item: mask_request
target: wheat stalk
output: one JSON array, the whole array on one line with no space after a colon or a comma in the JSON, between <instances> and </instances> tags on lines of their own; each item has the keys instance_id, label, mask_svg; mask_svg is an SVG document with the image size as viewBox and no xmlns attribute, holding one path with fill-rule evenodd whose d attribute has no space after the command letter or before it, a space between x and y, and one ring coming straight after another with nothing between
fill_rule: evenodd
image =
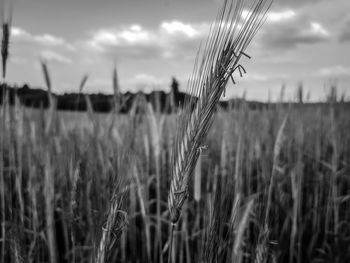
<instances>
[{"instance_id":1,"label":"wheat stalk","mask_svg":"<svg viewBox=\"0 0 350 263\"><path fill-rule=\"evenodd\" d=\"M113 130L115 125L116 118L117 112L118 114L121 108L121 103L120 88L119 84L117 71L116 64L114 64L113 72L112 76L113 94L113 108L111 114L111 119L110 125L108 129L109 136L111 136Z\"/></svg>"},{"instance_id":2,"label":"wheat stalk","mask_svg":"<svg viewBox=\"0 0 350 263\"><path fill-rule=\"evenodd\" d=\"M112 78L113 86L114 104L114 111L117 112L119 111L120 103L120 88L119 84L117 70L116 65L115 63L113 70L113 74Z\"/></svg>"},{"instance_id":3,"label":"wheat stalk","mask_svg":"<svg viewBox=\"0 0 350 263\"><path fill-rule=\"evenodd\" d=\"M277 174L282 169L279 166L282 147L285 140L285 128L288 120L289 114L287 114L284 118L278 130L274 145L273 152L273 164L271 176L268 188L265 213L263 224L263 231L259 235L259 242L256 248L255 253L255 263L261 263L266 261L269 255L269 247L268 245L270 237L270 212L272 205L272 200L273 190L275 178Z\"/></svg>"},{"instance_id":4,"label":"wheat stalk","mask_svg":"<svg viewBox=\"0 0 350 263\"><path fill-rule=\"evenodd\" d=\"M74 263L76 262L75 245L76 240L74 231L74 227L76 218L77 210L77 197L76 199L77 193L77 187L79 178L80 170L79 165L80 165L79 161L75 169L73 166L73 161L71 161L70 166L70 175L71 185L70 198L70 216L71 236L70 234L72 245L72 253L71 262Z\"/></svg>"},{"instance_id":5,"label":"wheat stalk","mask_svg":"<svg viewBox=\"0 0 350 263\"><path fill-rule=\"evenodd\" d=\"M241 75L246 70L238 63L243 56L250 57L244 52L254 36L261 26L267 11L273 0L257 0L253 2L246 16L243 16L244 6L245 0L238 0L234 6L233 0L225 0L222 8L218 13L216 21L212 26L201 58L197 57L193 74L188 85L189 96L186 100L181 114L178 121L178 131L175 141L171 172L171 180L170 189L168 197L168 203L170 214L172 224L176 224L180 217L182 207L188 195L188 182L192 175L200 153L201 146L213 121L214 110L230 79L235 83L232 75L237 69Z\"/></svg>"},{"instance_id":6,"label":"wheat stalk","mask_svg":"<svg viewBox=\"0 0 350 263\"><path fill-rule=\"evenodd\" d=\"M1 46L2 66L2 76L4 80L6 76L7 62L9 55L9 47L11 30L13 7L12 3L11 2L9 12L9 16L6 20L5 17L5 12L4 7L2 1L1 9L3 21L2 22L2 41Z\"/></svg>"},{"instance_id":7,"label":"wheat stalk","mask_svg":"<svg viewBox=\"0 0 350 263\"><path fill-rule=\"evenodd\" d=\"M51 129L52 125L52 123L55 111L56 103L54 96L52 92L52 85L50 76L48 68L47 63L45 60L41 60L41 65L43 73L46 86L48 90L48 94L49 108L48 116L46 120L45 133L47 135L48 135Z\"/></svg>"},{"instance_id":8,"label":"wheat stalk","mask_svg":"<svg viewBox=\"0 0 350 263\"><path fill-rule=\"evenodd\" d=\"M233 254L235 258L239 258L240 257L241 249L244 239L244 234L246 229L249 222L249 217L252 211L253 206L254 202L254 199L252 199L248 202L247 206L244 211L241 219L238 226L236 236L234 242L233 250ZM239 262L238 260L234 262Z\"/></svg>"},{"instance_id":9,"label":"wheat stalk","mask_svg":"<svg viewBox=\"0 0 350 263\"><path fill-rule=\"evenodd\" d=\"M55 218L54 219L55 201L55 190L54 173L49 154L49 150L47 150L46 155L45 166L44 189L45 203L46 221L46 225L47 239L50 259L50 263L54 263L58 262L58 255L56 239Z\"/></svg>"},{"instance_id":10,"label":"wheat stalk","mask_svg":"<svg viewBox=\"0 0 350 263\"><path fill-rule=\"evenodd\" d=\"M148 198L143 198L143 196L142 187L136 165L132 167L134 172L133 171L134 180L136 184L136 188L137 196L139 200L140 210L144 223L144 227L146 239L146 246L147 260L149 261L151 258L151 233L150 235L151 222L149 216L147 215L146 208L145 200L143 200Z\"/></svg>"},{"instance_id":11,"label":"wheat stalk","mask_svg":"<svg viewBox=\"0 0 350 263\"><path fill-rule=\"evenodd\" d=\"M84 93L86 94L83 94L85 100L86 108L89 120L93 123L93 130L96 131L97 131L97 126L98 128L96 117L95 119L94 114L93 105L90 96L91 95ZM79 86L79 91L77 101L77 108L79 108L80 97L82 94L84 88L85 88L89 75L87 74L85 74L82 79Z\"/></svg>"},{"instance_id":12,"label":"wheat stalk","mask_svg":"<svg viewBox=\"0 0 350 263\"><path fill-rule=\"evenodd\" d=\"M1 246L1 256L0 261L4 262L5 258L6 246L6 225L5 192L4 163L4 156L3 152L4 144L4 138L3 134L6 128L5 119L6 110L5 106L6 96L5 94L6 86L5 82L3 86L2 97L1 99L3 104L2 109L2 118L0 130L0 176L0 188L1 210L1 235L2 239ZM6 69L7 61L9 54L9 46L10 36L12 17L12 6L11 4L10 16L6 21L5 16L4 4L2 0L0 8L2 13L2 39L1 46L2 68L2 74L3 80L5 80L6 74Z\"/></svg>"},{"instance_id":13,"label":"wheat stalk","mask_svg":"<svg viewBox=\"0 0 350 263\"><path fill-rule=\"evenodd\" d=\"M86 84L89 77L89 75L87 74L85 74L82 79L79 85L78 94L76 101L76 107L75 105L76 110L79 110L80 100L81 95L84 88Z\"/></svg>"},{"instance_id":14,"label":"wheat stalk","mask_svg":"<svg viewBox=\"0 0 350 263\"><path fill-rule=\"evenodd\" d=\"M281 170L281 169L278 164L279 164L279 158L281 153L281 149L285 138L284 133L288 118L288 114L287 114L284 119L280 127L279 128L276 138L273 151L273 163L272 172L269 185L268 192L266 209L264 223L265 227L267 227L269 223L270 210L272 205L272 197L274 182L277 172Z\"/></svg>"}]
</instances>

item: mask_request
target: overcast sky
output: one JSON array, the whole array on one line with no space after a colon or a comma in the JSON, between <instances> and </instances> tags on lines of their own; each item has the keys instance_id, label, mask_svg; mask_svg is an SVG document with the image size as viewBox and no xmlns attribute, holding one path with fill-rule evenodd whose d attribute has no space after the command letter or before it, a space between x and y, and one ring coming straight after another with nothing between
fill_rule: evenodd
<instances>
[{"instance_id":1,"label":"overcast sky","mask_svg":"<svg viewBox=\"0 0 350 263\"><path fill-rule=\"evenodd\" d=\"M161 89L168 90L173 75L180 81L180 89L184 90L193 67L195 56L201 40L206 38L210 26L223 0L71 0L15 0L14 5L13 22L8 73L8 81L21 85L25 83L38 87L44 87L44 82L40 66L40 57L47 60L55 92L77 91L82 76L87 73L90 77L86 88L88 92L112 93L112 68L116 62L121 90L126 91ZM266 100L269 95L273 100L278 97L283 83L285 86L285 98L293 98L296 88L301 81L310 94L312 100L325 99L325 91L333 82L337 83L340 92L345 91L350 97L350 0L275 0L266 23L246 52L253 58L243 62L248 73L242 78L237 79L237 85L228 88L226 93L228 97L241 96L245 90L248 99Z\"/></svg>"}]
</instances>

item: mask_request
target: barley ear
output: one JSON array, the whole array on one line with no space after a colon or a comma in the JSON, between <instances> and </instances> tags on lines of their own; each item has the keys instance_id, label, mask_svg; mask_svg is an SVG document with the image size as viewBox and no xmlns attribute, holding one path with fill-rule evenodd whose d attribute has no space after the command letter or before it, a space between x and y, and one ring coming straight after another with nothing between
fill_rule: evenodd
<instances>
[{"instance_id":1,"label":"barley ear","mask_svg":"<svg viewBox=\"0 0 350 263\"><path fill-rule=\"evenodd\" d=\"M247 15L243 15L244 6L245 1L237 1L235 6L233 0L226 0L218 14L216 20L212 26L205 46L201 56L197 56L193 74L188 84L187 90L189 95L185 102L182 112L178 120L178 131L175 140L171 172L171 181L168 202L171 220L174 224L178 221L181 213L182 206L186 199L188 194L188 183L194 171L200 152L201 147L206 137L213 120L213 115L220 98L224 92L227 82L233 78L233 74L238 71L241 76L246 72L240 62L243 57L251 58L244 52L254 36L262 24L266 13L273 0L256 0L249 10Z\"/></svg>"},{"instance_id":2,"label":"barley ear","mask_svg":"<svg viewBox=\"0 0 350 263\"><path fill-rule=\"evenodd\" d=\"M171 230L171 240L174 231L174 226L180 218L182 207L188 195L188 184L193 174L204 141L212 124L215 109L226 88L227 83L230 79L234 84L233 74L238 71L241 76L247 72L240 63L242 57L250 58L245 52L247 47L261 26L267 11L272 3L272 0L258 0L254 1L247 13L247 15L243 15L245 0L238 0L234 6L234 0L225 0L222 8L218 13L217 18L212 26L206 43L203 52L199 52L196 60L194 70L187 87L188 95L178 120L173 153L172 157L170 190L168 196L168 204L172 225ZM169 256L169 262L171 262L172 242L170 239Z\"/></svg>"}]
</instances>

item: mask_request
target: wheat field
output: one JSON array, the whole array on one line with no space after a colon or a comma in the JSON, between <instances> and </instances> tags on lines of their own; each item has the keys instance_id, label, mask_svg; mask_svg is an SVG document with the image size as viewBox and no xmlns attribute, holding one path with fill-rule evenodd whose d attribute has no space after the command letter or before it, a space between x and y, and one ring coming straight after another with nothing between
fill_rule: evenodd
<instances>
[{"instance_id":1,"label":"wheat field","mask_svg":"<svg viewBox=\"0 0 350 263\"><path fill-rule=\"evenodd\" d=\"M350 103L337 99L336 89L331 90L327 103L302 103L302 87L298 90L299 102L266 103L256 109L243 99L237 104L230 102L227 108L220 107L219 99L224 95L228 81L236 84L233 73L239 73L242 78L246 71L241 63L242 58L251 59L245 50L261 26L272 0L256 0L246 16L242 16L244 1L225 1L212 27L207 41L197 58L187 89L188 95L182 108L173 108L171 113L160 112L141 93L133 102L130 111L121 114L122 100L115 67L113 71L113 110L108 113L97 113L89 96L81 94L89 76L83 76L79 91L86 104L86 112L61 111L57 109L57 99L52 90L52 83L47 63L42 60L41 65L47 90L48 107L32 108L24 106L19 96L10 97L6 80L6 70L11 23L3 22L2 60L3 64L3 81L1 85L0 128L0 246L0 262L170 262L234 263L297 262L350 262Z\"/></svg>"},{"instance_id":2,"label":"wheat field","mask_svg":"<svg viewBox=\"0 0 350 263\"><path fill-rule=\"evenodd\" d=\"M115 126L109 127L111 115L93 115L93 120L83 113L70 114L56 111L50 119L44 110L34 110L17 105L11 108L5 105L1 108L1 149L2 243L2 262L48 262L80 262L89 262L95 257L112 202L117 206L113 212L118 221L110 233L112 240L106 256L110 262L160 262L159 255L166 255L169 242L169 212L167 206L167 197L170 180L169 167L176 116L154 112L148 105L143 105L144 113L138 114L116 115ZM350 125L348 104L324 104L319 106L295 105L277 105L262 111L250 110L243 105L239 110L218 112L205 144L208 148L202 151L193 178L189 184L189 197L174 234L174 251L179 262L269 262L347 262L349 258L349 217L350 193L349 176L350 140L348 133ZM269 222L267 228L263 225L269 190L272 185L272 190ZM160 201L160 210L157 216L156 200ZM51 128L45 131L49 120ZM161 191L157 197L157 187Z\"/></svg>"}]
</instances>

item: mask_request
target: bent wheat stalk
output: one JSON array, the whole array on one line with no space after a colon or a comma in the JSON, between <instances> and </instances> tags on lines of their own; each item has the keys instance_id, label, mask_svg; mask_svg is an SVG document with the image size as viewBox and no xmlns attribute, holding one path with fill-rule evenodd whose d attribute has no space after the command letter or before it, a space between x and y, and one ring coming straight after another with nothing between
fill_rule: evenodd
<instances>
[{"instance_id":1,"label":"bent wheat stalk","mask_svg":"<svg viewBox=\"0 0 350 263\"><path fill-rule=\"evenodd\" d=\"M192 175L200 153L201 146L208 132L213 120L213 115L216 106L225 89L230 78L234 84L233 73L238 70L241 76L245 73L245 69L239 63L242 56L250 58L245 52L247 47L263 23L266 13L273 0L256 0L252 1L248 10L245 9L249 1L237 0L235 4L233 0L225 0L222 8L218 14L216 20L212 26L205 46L201 56L197 55L194 71L187 88L189 93L178 121L177 133L175 139L171 172L171 180L170 189L168 197L168 203L170 214L172 224L176 224L180 217L182 207L188 195L188 182ZM171 253L171 245L169 251L169 256ZM172 231L175 227L171 227Z\"/></svg>"}]
</instances>

